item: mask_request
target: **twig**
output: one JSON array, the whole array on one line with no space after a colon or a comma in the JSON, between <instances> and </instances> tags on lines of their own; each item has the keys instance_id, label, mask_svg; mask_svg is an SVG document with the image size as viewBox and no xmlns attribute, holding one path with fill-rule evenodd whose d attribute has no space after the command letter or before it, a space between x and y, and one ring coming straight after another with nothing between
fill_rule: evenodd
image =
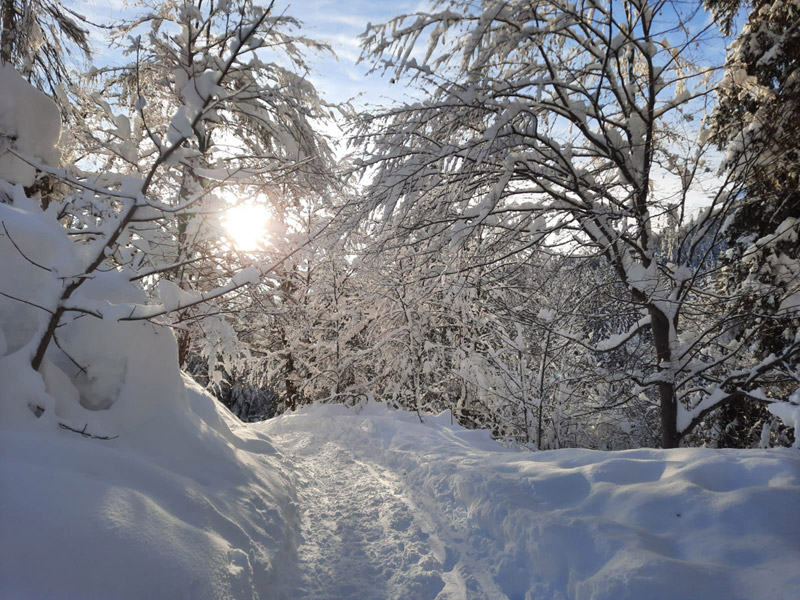
<instances>
[{"instance_id":1,"label":"twig","mask_svg":"<svg viewBox=\"0 0 800 600\"><path fill-rule=\"evenodd\" d=\"M0 291L0 295L4 296L10 299L23 303L27 304L40 309L50 314L53 314L53 311L42 306L26 300L22 299Z\"/></svg>"},{"instance_id":2,"label":"twig","mask_svg":"<svg viewBox=\"0 0 800 600\"><path fill-rule=\"evenodd\" d=\"M58 338L54 333L53 339L56 346L73 364L73 365L79 369L78 373L82 372L87 375L87 368L80 365L61 345Z\"/></svg>"},{"instance_id":3,"label":"twig","mask_svg":"<svg viewBox=\"0 0 800 600\"><path fill-rule=\"evenodd\" d=\"M46 267L36 262L27 256L20 248L14 240L10 234L8 230L4 221L0 221L2 225L4 231L9 240L18 252L23 258L33 265L48 272L52 272L52 269Z\"/></svg>"},{"instance_id":4,"label":"twig","mask_svg":"<svg viewBox=\"0 0 800 600\"><path fill-rule=\"evenodd\" d=\"M115 439L119 437L119 435L113 436L100 436L85 432L88 426L88 422L81 431L63 423L59 423L59 428L74 432L79 434L83 437L100 440L110 440Z\"/></svg>"}]
</instances>

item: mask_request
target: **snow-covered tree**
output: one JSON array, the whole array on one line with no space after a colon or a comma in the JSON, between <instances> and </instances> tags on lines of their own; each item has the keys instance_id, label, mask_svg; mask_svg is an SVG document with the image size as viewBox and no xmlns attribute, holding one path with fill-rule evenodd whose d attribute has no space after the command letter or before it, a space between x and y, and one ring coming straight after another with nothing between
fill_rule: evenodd
<instances>
[{"instance_id":1,"label":"snow-covered tree","mask_svg":"<svg viewBox=\"0 0 800 600\"><path fill-rule=\"evenodd\" d=\"M13 66L35 86L54 97L59 87L67 87L71 81L70 61L79 58L88 58L90 54L88 23L87 18L59 0L1 0L0 5L0 62Z\"/></svg>"},{"instance_id":2,"label":"snow-covered tree","mask_svg":"<svg viewBox=\"0 0 800 600\"><path fill-rule=\"evenodd\" d=\"M261 384L275 390L281 400L281 410L294 410L300 405L320 400L331 401L345 400L364 391L356 388L356 381L363 381L356 372L358 367L354 357L363 349L356 344L358 322L361 318L358 292L353 282L356 266L344 257L344 240L317 239L296 254L276 276L277 286L260 296L260 301L251 305L244 314L247 332L240 336L249 346L252 356L251 366ZM309 207L306 224L309 231L330 217L322 210L317 214Z\"/></svg>"},{"instance_id":3,"label":"snow-covered tree","mask_svg":"<svg viewBox=\"0 0 800 600\"><path fill-rule=\"evenodd\" d=\"M149 186L165 203L161 217L141 226L133 224L141 251L136 268L147 273L151 284L168 280L185 292L201 292L220 286L242 267L274 260L295 248L292 229L304 204L326 196L334 184L332 155L318 126L333 113L306 78L305 53L327 49L298 33L300 22L247 2L208 3L170 1L152 8L117 32L133 62L126 66L97 69L90 73L95 92L82 94L82 152L119 172L138 174L148 171L159 158L165 144L185 136L180 158L171 167L156 170ZM192 353L201 353L211 369L214 382L243 354L229 322L247 306L260 302L246 296L224 303L196 305L174 313L173 325L178 328L180 362L185 365ZM260 206L271 224L260 248L241 248L235 234L222 225L231 209ZM198 105L206 104L201 118L195 119Z\"/></svg>"},{"instance_id":4,"label":"snow-covered tree","mask_svg":"<svg viewBox=\"0 0 800 600\"><path fill-rule=\"evenodd\" d=\"M783 370L800 343L795 340L781 352L759 361L746 353L747 341L733 336L734 326L723 309L709 318L721 301L711 287L717 267L713 258L722 241L721 226L734 206L742 185L732 177L703 191L707 134L690 125L711 91L714 68L695 65L690 52L710 32L673 2L641 0L565 2L484 1L477 3L455 0L437 3L432 12L399 17L387 23L370 27L363 37L366 58L394 76L416 82L429 93L420 101L366 117L359 139L370 152L363 162L374 178L363 210L382 219L385 238L412 240L421 252L436 253L460 244L480 229L495 261L537 248L561 247L587 258L602 257L637 315L632 325L586 344L592 352L610 352L635 339L647 340L651 357L637 368L621 371L643 390L654 390L659 402L661 445L673 448L693 432L713 410L739 399L767 401L757 382L767 374ZM671 252L665 251L659 235L669 225L674 233ZM690 199L700 192L703 210L693 212ZM485 254L478 252L473 264L485 262Z\"/></svg>"},{"instance_id":5,"label":"snow-covered tree","mask_svg":"<svg viewBox=\"0 0 800 600\"><path fill-rule=\"evenodd\" d=\"M723 166L742 182L743 190L727 229L728 248L723 258L726 290L732 297L733 309L742 316L739 336L752 339L751 352L763 358L783 351L793 343L799 324L795 310L800 289L800 257L797 240L800 229L800 143L800 31L797 26L800 15L800 5L796 2L745 2L722 0L707 0L707 4L727 34L731 32L737 11L743 6L749 10L746 23L729 48L725 68L725 76L718 89L719 102L714 113L713 126L714 140L726 154ZM769 416L764 408L738 403L726 411L723 437L733 442L750 443L759 437L761 426ZM796 354L784 376L771 382L773 392L786 394L797 388L799 358Z\"/></svg>"},{"instance_id":6,"label":"snow-covered tree","mask_svg":"<svg viewBox=\"0 0 800 600\"><path fill-rule=\"evenodd\" d=\"M299 106L305 96L289 97L289 108L273 97L286 88L314 92L287 69L275 68L284 78L273 82L252 70L263 64L259 52L284 43L294 52L293 42L279 32L286 19L273 17L268 10L246 5L223 8L205 20L187 4L165 7L162 26L176 10L184 21L162 39L176 51L195 39L215 40L213 50L205 48L200 70L193 70L198 61L176 62L174 71L163 70L161 80L148 80L171 91L174 105L156 97L154 112L167 112L152 119L143 85L134 102L135 115L125 115L121 94L110 103L97 94L92 98L103 111L89 116L98 127L92 130L95 145L80 168L58 169L52 157L54 140L43 134L39 144L31 147L32 132L16 132L13 121L4 129L3 159L34 167L60 180L68 190L47 205L47 216L64 227L52 229L80 249L78 259L65 264L39 264L52 280L39 298L24 298L2 290L20 302L34 302L46 317L28 346L33 369L41 369L60 328L77 317L90 316L111 321L156 320L230 295L268 274L274 274L312 236L306 235L259 257L257 265L247 256L237 262L203 252L201 259L212 260L211 275L202 285L182 287L162 276L199 260L189 244L170 254L181 225L207 213L210 193L201 181L245 177L244 185L270 192L269 185L284 171L295 169L299 177L318 168L313 165L326 159L325 147L292 145L288 123L297 118L301 133L316 143L310 123L315 104ZM136 285L145 285L152 298L114 299L82 294L84 285L111 271L122 273ZM233 141L235 133L248 138L250 144L211 156L200 151L217 130L223 143ZM22 113L26 108L9 96L12 105L7 114ZM220 22L227 25L219 37L213 37L209 29ZM49 145L46 157L36 148ZM14 194L7 192L7 202L16 202ZM15 232L8 228L8 240L15 240ZM193 68L190 72L179 69L180 63ZM98 173L87 168L103 165Z\"/></svg>"}]
</instances>

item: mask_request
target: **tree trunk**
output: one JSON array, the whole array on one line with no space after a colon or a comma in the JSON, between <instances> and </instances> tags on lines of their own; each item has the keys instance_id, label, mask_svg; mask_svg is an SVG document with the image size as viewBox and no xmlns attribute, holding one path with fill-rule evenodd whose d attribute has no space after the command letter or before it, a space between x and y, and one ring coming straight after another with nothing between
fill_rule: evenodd
<instances>
[{"instance_id":1,"label":"tree trunk","mask_svg":"<svg viewBox=\"0 0 800 600\"><path fill-rule=\"evenodd\" d=\"M659 381L658 387L660 402L662 448L678 448L680 437L677 428L677 399L675 395L675 387L670 374L670 379ZM670 323L668 317L655 307L651 305L649 309L651 320L651 326L659 369L662 370L662 365L668 364L672 361L670 342Z\"/></svg>"},{"instance_id":2,"label":"tree trunk","mask_svg":"<svg viewBox=\"0 0 800 600\"><path fill-rule=\"evenodd\" d=\"M191 333L187 330L181 330L177 333L178 357L178 364L181 369L187 363L189 358L189 352L191 345Z\"/></svg>"},{"instance_id":3,"label":"tree trunk","mask_svg":"<svg viewBox=\"0 0 800 600\"><path fill-rule=\"evenodd\" d=\"M294 380L295 374L295 369L293 357L291 352L285 330L282 326L281 329L281 339L285 352L286 359L285 366L284 378L286 398L285 406L286 412L296 410L298 405L298 390Z\"/></svg>"},{"instance_id":4,"label":"tree trunk","mask_svg":"<svg viewBox=\"0 0 800 600\"><path fill-rule=\"evenodd\" d=\"M543 420L543 412L545 396L544 391L544 383L546 364L549 353L552 332L549 329L545 341L545 346L540 363L538 389L539 403L538 407L537 422L536 444L538 450L542 450Z\"/></svg>"},{"instance_id":5,"label":"tree trunk","mask_svg":"<svg viewBox=\"0 0 800 600\"><path fill-rule=\"evenodd\" d=\"M2 0L2 6L0 10L0 17L2 20L2 30L0 33L0 62L7 64L11 64L12 55L15 44L15 29L14 25L15 19L15 0Z\"/></svg>"}]
</instances>

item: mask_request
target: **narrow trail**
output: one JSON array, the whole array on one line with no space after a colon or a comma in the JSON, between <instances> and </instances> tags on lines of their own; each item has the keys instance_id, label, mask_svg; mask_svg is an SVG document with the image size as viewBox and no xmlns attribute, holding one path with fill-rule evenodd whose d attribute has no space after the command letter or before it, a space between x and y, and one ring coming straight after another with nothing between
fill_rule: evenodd
<instances>
[{"instance_id":1,"label":"narrow trail","mask_svg":"<svg viewBox=\"0 0 800 600\"><path fill-rule=\"evenodd\" d=\"M298 576L294 597L308 599L338 599L435 598L444 585L441 575L441 563L429 542L429 536L421 530L399 488L389 480L377 476L368 466L354 459L344 450L331 442L325 442L320 446L313 443L309 436L297 434L274 439L285 455L291 456L296 469L301 516L297 550Z\"/></svg>"},{"instance_id":2,"label":"narrow trail","mask_svg":"<svg viewBox=\"0 0 800 600\"><path fill-rule=\"evenodd\" d=\"M491 578L482 582L481 573L461 574L460 553L452 550L465 542L459 535L442 535L442 523L435 522L422 506L429 500L410 497L408 490L394 474L354 457L348 450L331 441L315 441L308 433L295 432L290 435L275 436L273 440L282 453L293 462L296 469L300 512L300 529L297 541L297 567L290 593L291 598L314 600L382 600L393 598L412 600L459 600L469 597L506 597L496 589L487 594L482 591L492 589Z\"/></svg>"}]
</instances>

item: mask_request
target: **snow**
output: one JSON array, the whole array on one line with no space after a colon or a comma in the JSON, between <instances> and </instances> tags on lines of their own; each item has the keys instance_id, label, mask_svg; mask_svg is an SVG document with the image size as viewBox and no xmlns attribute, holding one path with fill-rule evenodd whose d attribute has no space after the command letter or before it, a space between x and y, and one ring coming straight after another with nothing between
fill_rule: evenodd
<instances>
[{"instance_id":1,"label":"snow","mask_svg":"<svg viewBox=\"0 0 800 600\"><path fill-rule=\"evenodd\" d=\"M199 293L184 290L174 283L174 282L164 279L158 281L157 287L160 300L165 310L174 310L183 306L189 305L198 301Z\"/></svg>"},{"instance_id":2,"label":"snow","mask_svg":"<svg viewBox=\"0 0 800 600\"><path fill-rule=\"evenodd\" d=\"M715 387L708 394L704 396L698 404L690 409L686 409L683 405L678 406L677 427L679 431L683 431L688 428L692 420L698 416L703 411L717 404L729 394L722 389Z\"/></svg>"},{"instance_id":3,"label":"snow","mask_svg":"<svg viewBox=\"0 0 800 600\"><path fill-rule=\"evenodd\" d=\"M34 182L35 174L34 168L7 150L9 146L20 153L33 159L38 159L48 165L57 166L61 152L56 148L60 135L60 116L57 107L46 95L31 86L9 65L0 64L0 145L0 178L10 182L28 186Z\"/></svg>"},{"instance_id":4,"label":"snow","mask_svg":"<svg viewBox=\"0 0 800 600\"><path fill-rule=\"evenodd\" d=\"M171 121L167 134L167 139L170 144L177 144L186 139L191 139L194 135L194 131L190 120L187 114L189 111L186 106L181 106L176 112Z\"/></svg>"},{"instance_id":5,"label":"snow","mask_svg":"<svg viewBox=\"0 0 800 600\"><path fill-rule=\"evenodd\" d=\"M650 316L645 316L638 321L629 331L621 334L612 335L597 343L595 347L597 351L607 351L620 346L632 337L637 332L650 323Z\"/></svg>"},{"instance_id":6,"label":"snow","mask_svg":"<svg viewBox=\"0 0 800 600\"><path fill-rule=\"evenodd\" d=\"M0 596L37 598L100 597L129 598L396 598L669 599L792 598L800 579L795 567L800 559L800 457L794 450L636 450L621 452L565 450L534 453L506 447L490 439L488 432L467 430L451 423L450 413L434 416L395 411L373 402L351 409L338 405L318 405L262 423L244 425L185 378L173 399L147 421L118 438L97 441L64 430L0 425L0 478L6 483L0 503L0 525L5 534L0 556Z\"/></svg>"},{"instance_id":7,"label":"snow","mask_svg":"<svg viewBox=\"0 0 800 600\"><path fill-rule=\"evenodd\" d=\"M21 431L3 427L0 431L0 479L5 483L0 505L4 542L0 551L0 596L7 598L257 598L256 589L267 589L280 560L279 551L287 538L292 506L282 465L269 443L255 435L233 437L220 411L209 398L189 384L180 395L186 406L180 414L156 413L149 424L133 434L106 441L88 439L71 432L39 430Z\"/></svg>"},{"instance_id":8,"label":"snow","mask_svg":"<svg viewBox=\"0 0 800 600\"><path fill-rule=\"evenodd\" d=\"M53 309L49 298L56 298L61 288L57 273L70 276L82 271L73 245L67 240L62 227L53 219L45 219L40 207L26 197L19 185L13 186L0 180L0 198L4 193L14 201L14 206L0 202L0 293L34 302L40 308L0 295L0 325L8 345L8 351L16 351L25 345L40 326L45 309Z\"/></svg>"},{"instance_id":9,"label":"snow","mask_svg":"<svg viewBox=\"0 0 800 600\"><path fill-rule=\"evenodd\" d=\"M776 402L768 405L768 410L774 415L780 418L788 427L793 427L796 432L800 423L800 404L789 402ZM795 435L794 448L800 448L800 435ZM796 398L799 394L797 392L794 395Z\"/></svg>"},{"instance_id":10,"label":"snow","mask_svg":"<svg viewBox=\"0 0 800 600\"><path fill-rule=\"evenodd\" d=\"M235 286L241 286L249 284L252 285L257 285L260 281L261 273L257 267L251 265L242 269L236 273L234 275L231 280Z\"/></svg>"},{"instance_id":11,"label":"snow","mask_svg":"<svg viewBox=\"0 0 800 600\"><path fill-rule=\"evenodd\" d=\"M420 422L416 414L391 411L374 402L355 412L339 406L320 406L253 426L268 435L301 473L300 506L308 506L298 548L300 563L311 566L298 584L298 597L319 598L632 598L790 598L800 579L794 568L800 558L800 530L793 516L800 504L800 456L788 450L732 451L701 449L607 452L564 450L536 453L513 451L491 440L487 432L466 430L452 423L449 413ZM343 577L342 572L371 573L371 577ZM414 596L412 582L426 591Z\"/></svg>"}]
</instances>

